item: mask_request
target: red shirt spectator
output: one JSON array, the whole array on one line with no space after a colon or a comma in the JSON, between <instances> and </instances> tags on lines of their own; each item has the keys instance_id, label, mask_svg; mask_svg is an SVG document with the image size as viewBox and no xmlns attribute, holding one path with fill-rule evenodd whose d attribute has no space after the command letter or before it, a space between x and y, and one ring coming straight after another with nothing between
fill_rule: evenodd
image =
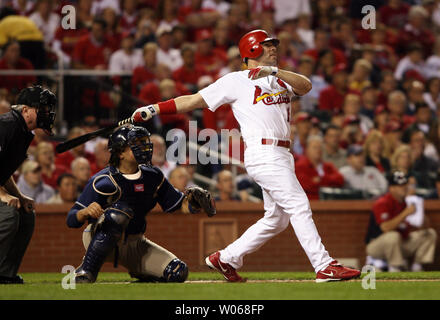
<instances>
[{"instance_id":1,"label":"red shirt spectator","mask_svg":"<svg viewBox=\"0 0 440 320\"><path fill-rule=\"evenodd\" d=\"M342 187L344 183L344 178L333 164L329 162L325 162L322 160L323 150L323 142L321 137L309 137L306 148L305 156L300 157L298 161L295 162L295 171L302 187L310 200L319 200L319 191L320 187Z\"/></svg>"},{"instance_id":2,"label":"red shirt spectator","mask_svg":"<svg viewBox=\"0 0 440 320\"><path fill-rule=\"evenodd\" d=\"M11 42L5 47L3 57L0 61L0 69L3 70L13 69L28 70L34 70L33 66L29 60L20 57L20 47L18 42ZM36 81L36 77L32 75L27 76L23 75L21 76L0 76L0 88L6 88L10 92L16 91L17 93L22 89L32 84Z\"/></svg>"},{"instance_id":3,"label":"red shirt spectator","mask_svg":"<svg viewBox=\"0 0 440 320\"><path fill-rule=\"evenodd\" d=\"M109 61L110 56L113 50L113 43L108 38L105 33L105 29L106 23L100 19L95 19L90 33L80 38L75 46L73 56L74 67L78 69L106 69Z\"/></svg>"},{"instance_id":4,"label":"red shirt spectator","mask_svg":"<svg viewBox=\"0 0 440 320\"><path fill-rule=\"evenodd\" d=\"M56 30L54 38L54 46L72 58L75 46L81 37L88 35L88 29L77 26L77 29L65 29L60 27Z\"/></svg>"},{"instance_id":5,"label":"red shirt spectator","mask_svg":"<svg viewBox=\"0 0 440 320\"><path fill-rule=\"evenodd\" d=\"M400 214L406 207L405 201L401 202L397 201L391 194L392 193L387 193L375 201L373 205L373 212L377 225L379 225L384 222L388 221L394 218ZM402 222L399 226L396 231L398 231L405 239L408 235L410 230L408 222Z\"/></svg>"},{"instance_id":6,"label":"red shirt spectator","mask_svg":"<svg viewBox=\"0 0 440 320\"><path fill-rule=\"evenodd\" d=\"M200 77L206 74L205 68L201 65L195 62L195 53L191 46L183 46L181 50L181 54L183 61L183 65L179 68L173 72L173 79L177 82L179 82L186 86L187 90L191 92L197 92L197 84Z\"/></svg>"},{"instance_id":7,"label":"red shirt spectator","mask_svg":"<svg viewBox=\"0 0 440 320\"><path fill-rule=\"evenodd\" d=\"M319 187L342 187L344 183L344 179L337 169L332 163L328 162L322 162L322 169L325 175L320 176L317 169L313 165L309 159L305 156L300 157L295 166L295 171L299 180L307 195L310 200L319 200Z\"/></svg>"},{"instance_id":8,"label":"red shirt spectator","mask_svg":"<svg viewBox=\"0 0 440 320\"><path fill-rule=\"evenodd\" d=\"M381 7L379 10L380 21L386 25L392 28L397 29L401 29L405 25L410 6L404 2L400 0L392 0L394 1L389 1L389 3Z\"/></svg>"},{"instance_id":9,"label":"red shirt spectator","mask_svg":"<svg viewBox=\"0 0 440 320\"><path fill-rule=\"evenodd\" d=\"M195 65L204 66L205 70L214 77L218 73L220 69L228 63L228 59L227 56L223 50L214 48L213 45L213 38L210 32L205 30L198 35L197 42L198 48L195 54Z\"/></svg>"}]
</instances>

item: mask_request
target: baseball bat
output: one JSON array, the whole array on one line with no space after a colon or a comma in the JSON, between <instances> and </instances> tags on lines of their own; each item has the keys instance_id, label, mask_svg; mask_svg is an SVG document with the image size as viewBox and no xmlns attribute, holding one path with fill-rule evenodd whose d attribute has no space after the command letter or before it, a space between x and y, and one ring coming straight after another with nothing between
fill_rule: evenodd
<instances>
[{"instance_id":1,"label":"baseball bat","mask_svg":"<svg viewBox=\"0 0 440 320\"><path fill-rule=\"evenodd\" d=\"M75 147L88 141L101 135L104 135L110 133L114 129L118 127L128 123L132 123L130 118L126 119L118 122L108 127L97 130L83 135L66 141L61 143L57 145L55 149L57 153L62 153Z\"/></svg>"}]
</instances>

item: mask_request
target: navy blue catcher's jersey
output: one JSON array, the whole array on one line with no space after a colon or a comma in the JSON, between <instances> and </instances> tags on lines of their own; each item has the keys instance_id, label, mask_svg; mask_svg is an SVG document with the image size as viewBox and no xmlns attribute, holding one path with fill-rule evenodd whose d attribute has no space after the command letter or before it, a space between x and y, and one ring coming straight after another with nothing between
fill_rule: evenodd
<instances>
[{"instance_id":1,"label":"navy blue catcher's jersey","mask_svg":"<svg viewBox=\"0 0 440 320\"><path fill-rule=\"evenodd\" d=\"M180 209L184 195L173 187L157 167L139 166L141 173L140 177L134 180L128 179L121 174L116 168L110 166L105 168L93 176L88 182L77 201L68 214L67 221L67 226L74 228L78 228L83 225L77 219L76 215L77 211L82 209L94 202L99 203L103 209L108 208L113 203L120 201L128 205L134 211L134 216L131 220L126 230L126 234L133 234L144 233L146 229L146 222L145 215L159 203L164 212L169 212ZM95 219L89 219L92 223Z\"/></svg>"}]
</instances>

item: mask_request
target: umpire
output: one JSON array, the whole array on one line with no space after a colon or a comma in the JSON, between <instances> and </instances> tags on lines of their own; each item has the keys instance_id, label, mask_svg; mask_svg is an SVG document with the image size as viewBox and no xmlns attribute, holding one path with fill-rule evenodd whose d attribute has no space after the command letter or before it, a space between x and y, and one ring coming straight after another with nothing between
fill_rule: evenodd
<instances>
[{"instance_id":1,"label":"umpire","mask_svg":"<svg viewBox=\"0 0 440 320\"><path fill-rule=\"evenodd\" d=\"M0 284L21 284L24 280L16 274L33 233L35 221L34 200L22 194L18 189L12 176L27 157L27 150L34 136L32 130L39 128L43 129L47 134L52 135L52 129L55 118L56 97L52 92L39 86L33 86L22 90L18 95L17 104L12 106L11 111L0 116Z\"/></svg>"}]
</instances>

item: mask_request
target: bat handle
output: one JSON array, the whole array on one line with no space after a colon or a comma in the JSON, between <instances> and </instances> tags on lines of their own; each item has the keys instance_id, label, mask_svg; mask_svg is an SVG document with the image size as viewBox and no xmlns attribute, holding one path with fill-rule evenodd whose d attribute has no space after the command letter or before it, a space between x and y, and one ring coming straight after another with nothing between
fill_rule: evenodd
<instances>
[{"instance_id":1,"label":"bat handle","mask_svg":"<svg viewBox=\"0 0 440 320\"><path fill-rule=\"evenodd\" d=\"M127 119L119 121L118 124L118 126L121 126L128 123L132 123L131 118L127 118Z\"/></svg>"}]
</instances>

